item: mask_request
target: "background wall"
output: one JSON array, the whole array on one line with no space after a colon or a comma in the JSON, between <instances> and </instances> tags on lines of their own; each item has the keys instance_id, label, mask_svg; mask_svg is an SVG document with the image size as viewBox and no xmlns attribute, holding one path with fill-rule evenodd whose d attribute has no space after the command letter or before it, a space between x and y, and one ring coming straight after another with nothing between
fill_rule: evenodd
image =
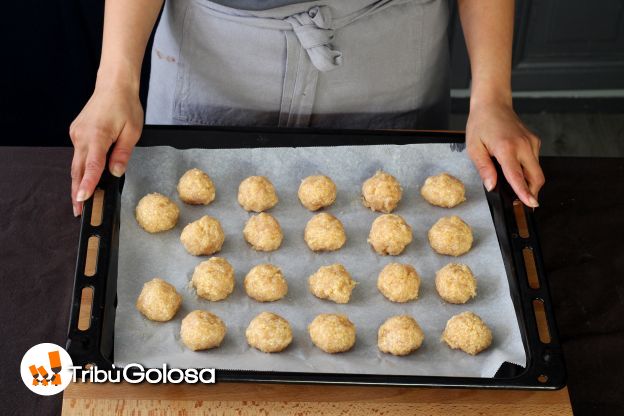
<instances>
[{"instance_id":1,"label":"background wall","mask_svg":"<svg viewBox=\"0 0 624 416\"><path fill-rule=\"evenodd\" d=\"M18 0L2 6L3 23L0 27L5 44L0 56L2 60L3 74L0 78L0 124L3 128L2 145L71 145L68 133L69 125L87 101L93 90L100 56L103 24L104 0ZM149 73L149 59L143 69L146 80ZM142 88L143 103L146 96L146 89Z\"/></svg>"},{"instance_id":2,"label":"background wall","mask_svg":"<svg viewBox=\"0 0 624 416\"><path fill-rule=\"evenodd\" d=\"M619 97L621 111L621 101L624 96L624 3L620 0L516 0L515 30L512 72L512 85L517 97L575 97L580 98L597 97ZM450 27L453 64L452 85L457 97L470 87L470 73L468 59L454 1L450 1L453 19ZM613 106L603 106L602 110L611 111ZM530 111L536 107L525 107L520 111ZM550 100L550 110L555 103ZM567 107L574 110L580 107Z\"/></svg>"}]
</instances>

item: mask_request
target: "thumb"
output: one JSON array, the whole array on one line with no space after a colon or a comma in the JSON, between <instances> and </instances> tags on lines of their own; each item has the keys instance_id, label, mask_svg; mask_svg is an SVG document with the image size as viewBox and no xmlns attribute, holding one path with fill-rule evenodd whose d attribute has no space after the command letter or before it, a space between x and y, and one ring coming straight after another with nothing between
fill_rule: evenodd
<instances>
[{"instance_id":1,"label":"thumb","mask_svg":"<svg viewBox=\"0 0 624 416\"><path fill-rule=\"evenodd\" d=\"M468 147L468 153L478 171L481 178L486 189L490 191L495 187L497 180L497 173L489 152L481 142L478 142Z\"/></svg>"},{"instance_id":2,"label":"thumb","mask_svg":"<svg viewBox=\"0 0 624 416\"><path fill-rule=\"evenodd\" d=\"M113 147L109 160L109 169L112 175L120 178L125 172L133 150L140 137L141 129L133 126L128 123L126 123Z\"/></svg>"}]
</instances>

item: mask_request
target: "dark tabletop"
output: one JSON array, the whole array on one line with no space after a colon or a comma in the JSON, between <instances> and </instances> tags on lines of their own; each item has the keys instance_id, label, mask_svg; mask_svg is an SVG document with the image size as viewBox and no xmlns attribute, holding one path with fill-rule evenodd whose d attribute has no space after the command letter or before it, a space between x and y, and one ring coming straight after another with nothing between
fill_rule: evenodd
<instances>
[{"instance_id":1,"label":"dark tabletop","mask_svg":"<svg viewBox=\"0 0 624 416\"><path fill-rule=\"evenodd\" d=\"M542 163L548 181L540 196L541 207L537 211L543 254L568 370L568 386L575 414L624 414L624 291L624 159L568 158L543 158ZM0 332L2 349L0 359L0 414L60 414L62 397L37 397L23 385L19 377L19 367L22 356L33 345L42 342L65 344L80 219L73 217L69 196L71 148L0 148L0 308Z\"/></svg>"}]
</instances>

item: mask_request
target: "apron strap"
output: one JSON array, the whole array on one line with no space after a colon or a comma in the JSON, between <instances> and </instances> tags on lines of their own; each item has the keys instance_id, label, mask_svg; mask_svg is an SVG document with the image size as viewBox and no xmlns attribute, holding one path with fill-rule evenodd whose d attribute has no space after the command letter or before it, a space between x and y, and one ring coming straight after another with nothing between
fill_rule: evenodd
<instances>
[{"instance_id":1,"label":"apron strap","mask_svg":"<svg viewBox=\"0 0 624 416\"><path fill-rule=\"evenodd\" d=\"M253 12L233 9L208 1L195 1L209 13L217 17L248 25L269 29L294 32L300 44L306 51L313 65L320 71L325 72L336 68L342 64L342 52L333 49L331 45L334 35L334 30L339 29L357 20L394 5L412 1L431 1L429 0L382 0L372 1L367 6L334 20L331 15L331 10L329 6L318 4L311 7L309 3L301 4L308 7L308 10L284 16L279 14L271 16L270 11ZM275 10L283 10L287 8L279 8Z\"/></svg>"},{"instance_id":2,"label":"apron strap","mask_svg":"<svg viewBox=\"0 0 624 416\"><path fill-rule=\"evenodd\" d=\"M299 41L294 32L289 31L285 31L287 51L279 119L278 124L279 127L290 127L307 126L309 123L315 99L318 76L318 70L313 66L300 46Z\"/></svg>"}]
</instances>

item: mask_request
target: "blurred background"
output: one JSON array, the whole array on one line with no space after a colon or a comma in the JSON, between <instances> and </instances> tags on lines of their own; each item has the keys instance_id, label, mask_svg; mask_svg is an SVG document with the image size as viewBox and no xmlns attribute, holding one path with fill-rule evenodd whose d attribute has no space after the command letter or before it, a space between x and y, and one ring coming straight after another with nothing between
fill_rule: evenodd
<instances>
[{"instance_id":1,"label":"blurred background","mask_svg":"<svg viewBox=\"0 0 624 416\"><path fill-rule=\"evenodd\" d=\"M624 153L624 2L620 0L517 0L513 65L514 106L531 129L543 139L542 155L623 157ZM2 53L4 76L0 78L2 86L0 122L5 130L3 143L15 145L69 145L68 126L88 99L93 89L100 53L104 2L100 0L22 0L10 6L1 28L4 38L16 43ZM452 19L448 29L452 58L452 106L451 129L464 130L470 90L470 70L462 33L457 17L455 1L450 0ZM141 94L144 103L149 72L149 59L145 59Z\"/></svg>"}]
</instances>

